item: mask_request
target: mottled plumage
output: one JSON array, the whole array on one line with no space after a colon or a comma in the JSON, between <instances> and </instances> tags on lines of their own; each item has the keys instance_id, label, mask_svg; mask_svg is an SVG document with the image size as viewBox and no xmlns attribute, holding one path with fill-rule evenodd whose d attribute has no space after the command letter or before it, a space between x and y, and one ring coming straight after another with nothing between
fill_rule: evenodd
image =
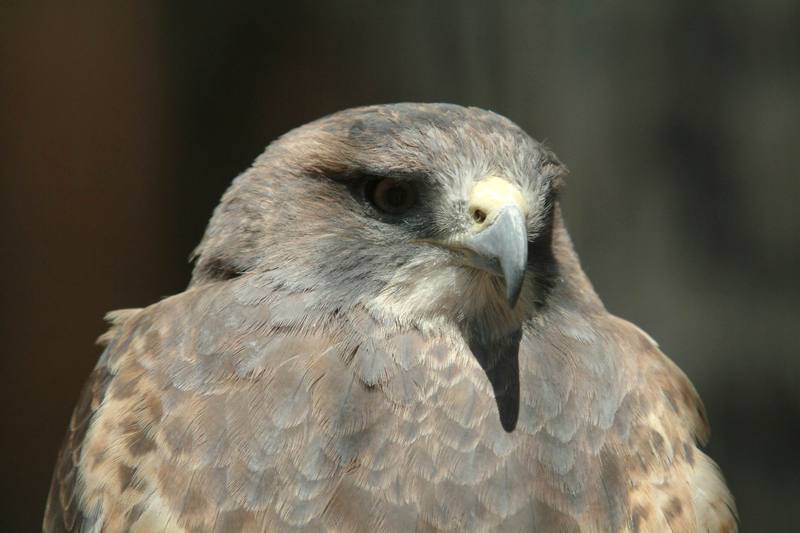
<instances>
[{"instance_id":1,"label":"mottled plumage","mask_svg":"<svg viewBox=\"0 0 800 533\"><path fill-rule=\"evenodd\" d=\"M225 194L197 251L195 271L189 289L146 308L112 313L103 353L77 407L56 468L45 517L45 531L263 531L267 530L406 531L735 531L734 504L713 462L696 447L709 434L701 402L687 378L640 329L606 312L580 267L563 224L557 198L563 167L552 154L503 117L482 110L435 104L403 104L346 110L293 131L272 144ZM506 299L503 275L465 265L451 237L478 234L469 212L470 190L486 176L502 176L524 197L528 261L519 299ZM363 197L363 185L375 176L410 181L419 193L415 206L398 217L376 211Z\"/></svg>"}]
</instances>

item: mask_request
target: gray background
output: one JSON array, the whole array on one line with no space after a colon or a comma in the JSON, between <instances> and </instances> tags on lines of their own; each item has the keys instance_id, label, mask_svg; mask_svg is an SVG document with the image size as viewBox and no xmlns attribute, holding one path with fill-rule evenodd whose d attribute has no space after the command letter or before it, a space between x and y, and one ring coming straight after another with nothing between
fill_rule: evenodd
<instances>
[{"instance_id":1,"label":"gray background","mask_svg":"<svg viewBox=\"0 0 800 533\"><path fill-rule=\"evenodd\" d=\"M186 286L190 267L186 261L224 187L276 136L313 118L350 106L393 101L445 101L490 108L511 118L540 140L545 140L571 169L565 200L567 221L584 266L610 310L643 326L690 376L707 404L713 430L710 453L721 464L738 502L744 531L787 531L800 520L798 297L800 234L798 162L800 143L800 2L785 0L706 2L552 1L506 2L374 2L246 2L213 6L204 3L82 2L80 9L39 2L3 3L0 12L0 306L3 476L0 531L33 531L39 524L57 448L80 387L99 353L92 341L105 329L100 318L106 310L147 305Z\"/></svg>"}]
</instances>

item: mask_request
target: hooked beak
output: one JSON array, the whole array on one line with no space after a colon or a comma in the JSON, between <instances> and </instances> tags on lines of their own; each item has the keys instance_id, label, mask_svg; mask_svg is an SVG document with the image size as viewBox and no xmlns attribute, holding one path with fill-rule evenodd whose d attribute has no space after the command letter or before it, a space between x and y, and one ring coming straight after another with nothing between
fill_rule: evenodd
<instances>
[{"instance_id":1,"label":"hooked beak","mask_svg":"<svg viewBox=\"0 0 800 533\"><path fill-rule=\"evenodd\" d=\"M489 177L477 182L470 196L469 209L476 222L467 235L459 239L458 245L468 251L466 257L471 266L502 276L505 282L507 302L512 309L519 299L526 271L528 247L526 219L527 205L521 192L509 182L501 178Z\"/></svg>"},{"instance_id":2,"label":"hooked beak","mask_svg":"<svg viewBox=\"0 0 800 533\"><path fill-rule=\"evenodd\" d=\"M462 242L463 246L478 255L469 257L473 266L501 275L505 281L507 302L511 308L515 307L520 295L526 270L528 246L527 239L527 231L524 216L518 208L507 206L499 211L491 224L478 233L467 237Z\"/></svg>"}]
</instances>

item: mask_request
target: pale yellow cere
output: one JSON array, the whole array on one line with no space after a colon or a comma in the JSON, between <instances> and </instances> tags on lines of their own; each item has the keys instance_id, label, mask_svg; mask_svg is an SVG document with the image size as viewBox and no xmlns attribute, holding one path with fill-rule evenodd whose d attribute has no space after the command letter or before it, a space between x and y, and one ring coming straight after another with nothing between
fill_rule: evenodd
<instances>
[{"instance_id":1,"label":"pale yellow cere","mask_svg":"<svg viewBox=\"0 0 800 533\"><path fill-rule=\"evenodd\" d=\"M477 211L485 216L477 217L473 230L478 230L491 224L494 218L501 208L508 206L516 206L522 211L523 215L527 215L528 211L527 203L521 191L518 187L507 180L496 176L489 176L476 183L471 192L469 202L469 210L473 217Z\"/></svg>"}]
</instances>

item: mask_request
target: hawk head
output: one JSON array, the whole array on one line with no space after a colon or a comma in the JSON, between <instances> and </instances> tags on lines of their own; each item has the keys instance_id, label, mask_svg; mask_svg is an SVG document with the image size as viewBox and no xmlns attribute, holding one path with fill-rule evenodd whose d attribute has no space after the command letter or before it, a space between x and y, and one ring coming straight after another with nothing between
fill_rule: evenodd
<instances>
[{"instance_id":1,"label":"hawk head","mask_svg":"<svg viewBox=\"0 0 800 533\"><path fill-rule=\"evenodd\" d=\"M422 328L434 327L443 320L475 324L500 336L519 329L520 322L544 301L555 267L550 245L558 184L564 169L553 154L507 119L489 111L444 104L397 104L358 108L340 112L295 129L271 144L247 171L238 177L224 196L198 249L192 284L201 284L253 272L267 272L286 288L318 293L321 305L361 305L392 320Z\"/></svg>"}]
</instances>

